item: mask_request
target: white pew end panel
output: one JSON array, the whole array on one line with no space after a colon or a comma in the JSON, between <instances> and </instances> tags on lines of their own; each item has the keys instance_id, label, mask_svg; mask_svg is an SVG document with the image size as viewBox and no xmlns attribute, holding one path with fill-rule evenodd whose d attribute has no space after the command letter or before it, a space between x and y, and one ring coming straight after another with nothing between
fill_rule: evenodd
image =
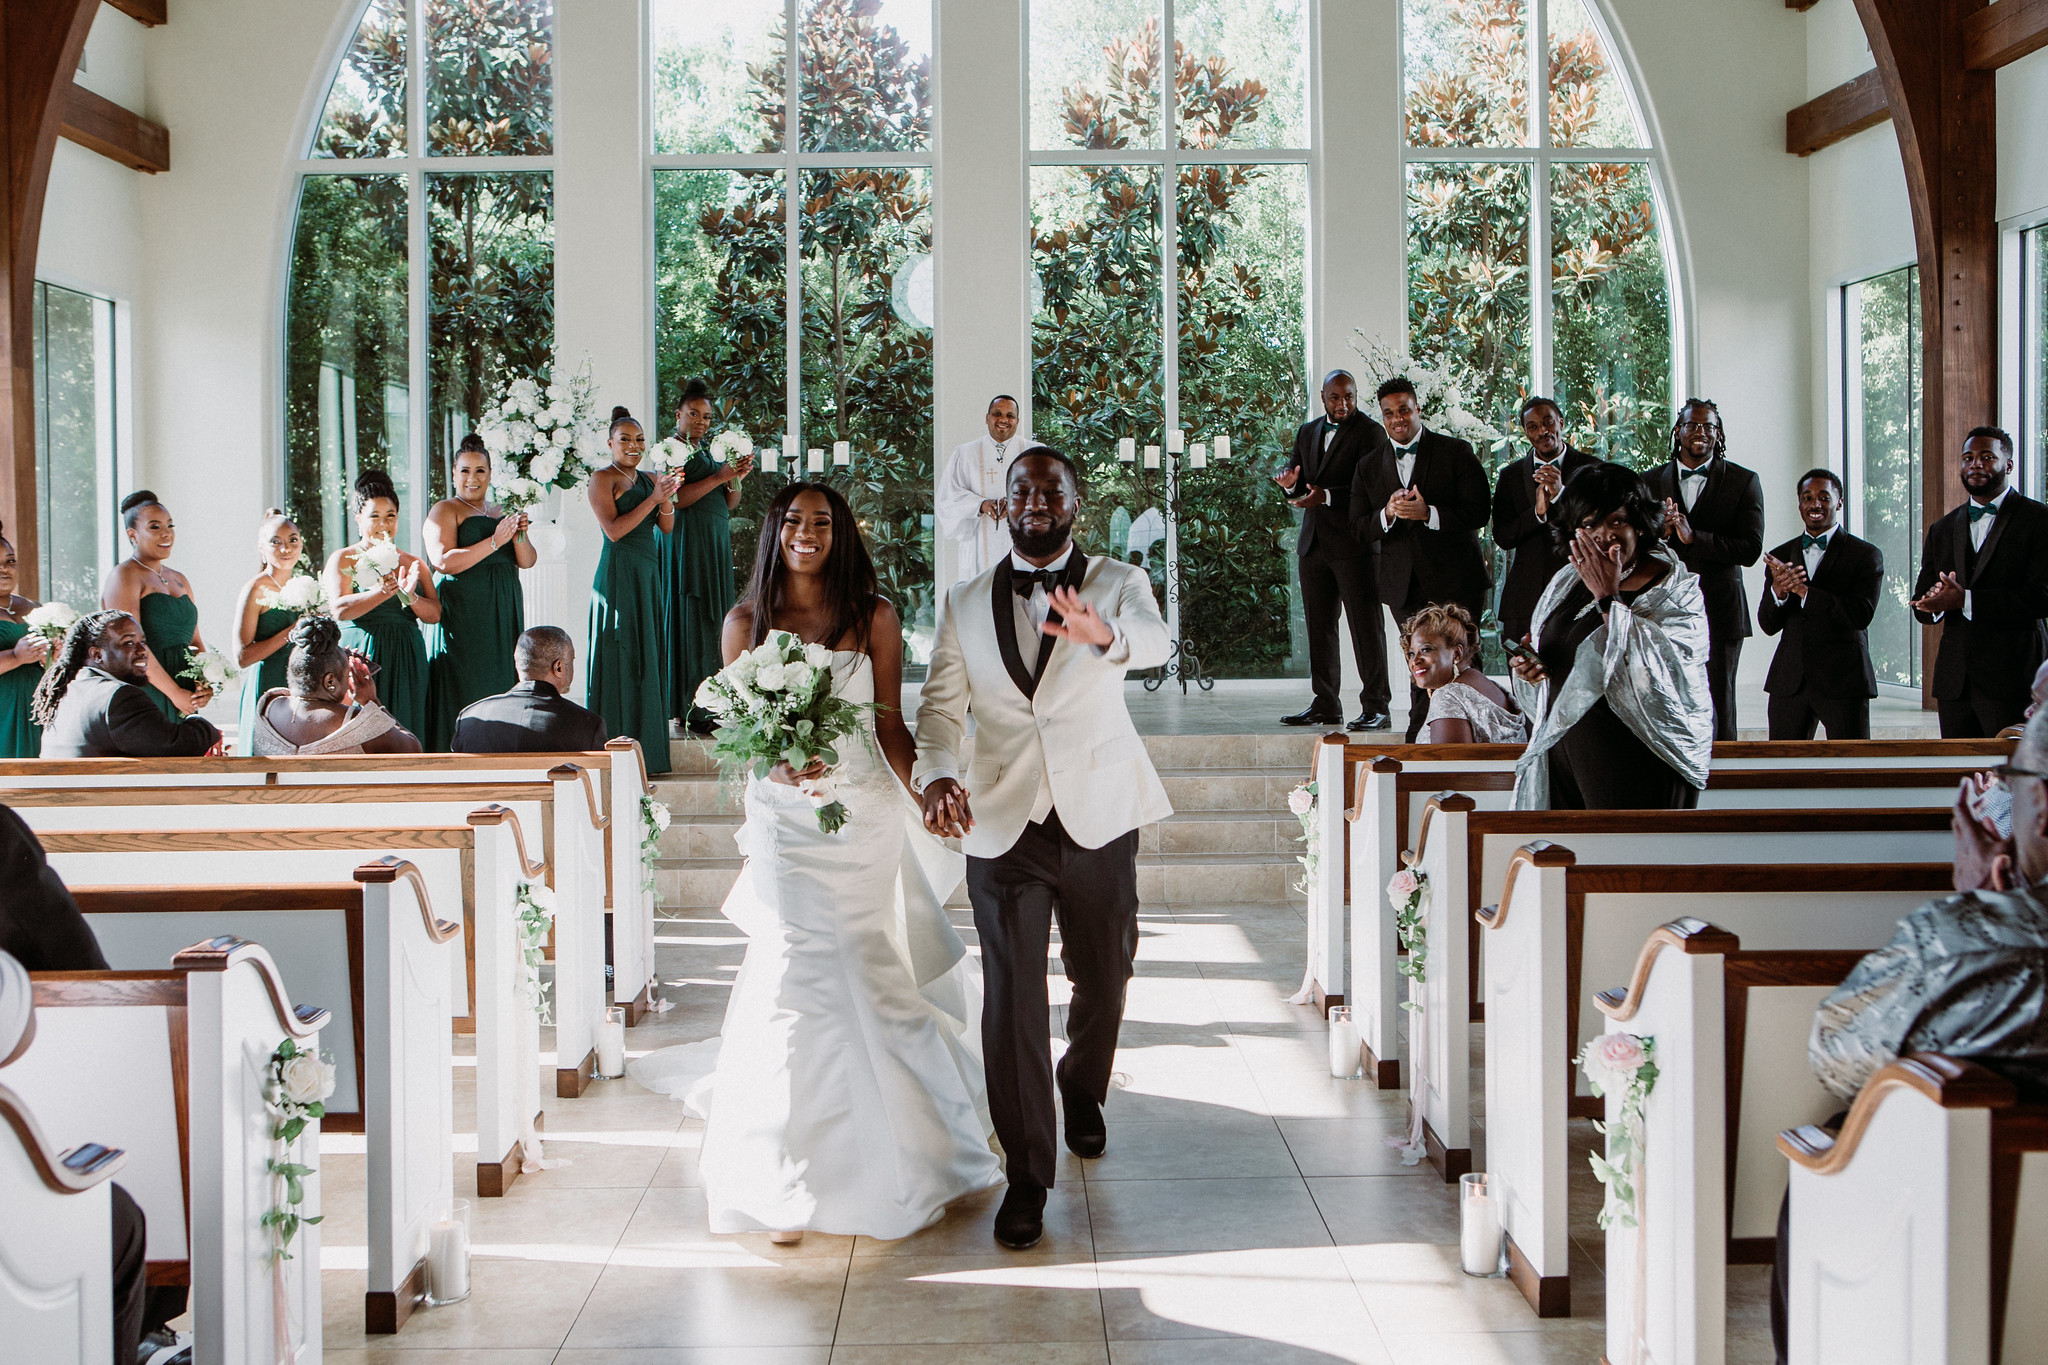
<instances>
[{"instance_id":1,"label":"white pew end panel","mask_svg":"<svg viewBox=\"0 0 2048 1365\"><path fill-rule=\"evenodd\" d=\"M112 1365L111 1207L108 1180L126 1161L122 1151L90 1143L60 1153L48 1140L26 1102L0 1084L0 1206L7 1210L0 1222L0 1339L21 1359L59 1365Z\"/></svg>"}]
</instances>

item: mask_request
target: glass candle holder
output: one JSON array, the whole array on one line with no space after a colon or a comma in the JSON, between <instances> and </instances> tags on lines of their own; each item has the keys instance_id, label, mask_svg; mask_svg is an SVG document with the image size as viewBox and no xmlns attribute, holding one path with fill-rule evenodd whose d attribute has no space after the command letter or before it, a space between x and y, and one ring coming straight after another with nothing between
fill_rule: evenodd
<instances>
[{"instance_id":1,"label":"glass candle holder","mask_svg":"<svg viewBox=\"0 0 2048 1365\"><path fill-rule=\"evenodd\" d=\"M1340 1005L1330 1007L1328 1040L1330 1071L1333 1078L1348 1079L1356 1077L1362 1072L1361 1039L1352 1016L1352 1007Z\"/></svg>"},{"instance_id":2,"label":"glass candle holder","mask_svg":"<svg viewBox=\"0 0 2048 1365\"><path fill-rule=\"evenodd\" d=\"M1497 1277L1502 1274L1503 1248L1503 1232L1498 1199L1486 1173L1472 1173L1461 1176L1459 1193L1461 1268L1465 1274L1477 1277Z\"/></svg>"},{"instance_id":3,"label":"glass candle holder","mask_svg":"<svg viewBox=\"0 0 2048 1365\"><path fill-rule=\"evenodd\" d=\"M430 1225L427 1264L427 1303L438 1306L466 1300L471 1292L470 1257L470 1201L458 1199L451 1202L442 1218Z\"/></svg>"}]
</instances>

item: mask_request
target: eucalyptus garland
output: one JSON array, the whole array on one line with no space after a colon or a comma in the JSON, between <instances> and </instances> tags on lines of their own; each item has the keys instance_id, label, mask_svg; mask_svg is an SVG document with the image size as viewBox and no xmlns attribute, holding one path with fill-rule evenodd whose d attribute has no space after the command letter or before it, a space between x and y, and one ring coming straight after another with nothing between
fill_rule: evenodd
<instances>
[{"instance_id":1,"label":"eucalyptus garland","mask_svg":"<svg viewBox=\"0 0 2048 1365\"><path fill-rule=\"evenodd\" d=\"M1303 831L1297 842L1306 845L1306 850L1297 859L1303 869L1302 878L1293 889L1307 896L1316 879L1320 856L1320 836L1317 815L1318 783L1312 780L1300 784L1291 791L1288 798L1289 809L1299 820Z\"/></svg>"},{"instance_id":2,"label":"eucalyptus garland","mask_svg":"<svg viewBox=\"0 0 2048 1365\"><path fill-rule=\"evenodd\" d=\"M671 811L668 805L651 796L643 795L640 803L642 830L640 849L644 880L643 891L654 892L656 884L655 871L661 835L671 825Z\"/></svg>"},{"instance_id":3,"label":"eucalyptus garland","mask_svg":"<svg viewBox=\"0 0 2048 1365\"><path fill-rule=\"evenodd\" d=\"M304 1216L299 1211L305 1200L304 1177L315 1173L315 1168L292 1160L292 1147L310 1123L325 1116L324 1101L335 1089L335 1068L325 1056L300 1046L289 1036L280 1042L266 1069L265 1102L273 1117L271 1134L273 1147L265 1168L281 1186L276 1204L261 1217L260 1224L271 1231L273 1239L272 1255L277 1261L292 1260L288 1249L300 1226L320 1223L324 1215Z\"/></svg>"},{"instance_id":4,"label":"eucalyptus garland","mask_svg":"<svg viewBox=\"0 0 2048 1365\"><path fill-rule=\"evenodd\" d=\"M1616 1225L1638 1227L1636 1211L1644 1150L1644 1107L1659 1074L1655 1061L1655 1040L1619 1031L1606 1033L1586 1045L1577 1061L1595 1095L1602 1096L1619 1089L1622 1099L1618 1123L1595 1122L1595 1129L1607 1136L1606 1153L1589 1153L1590 1164L1605 1193L1597 1224L1604 1230Z\"/></svg>"},{"instance_id":5,"label":"eucalyptus garland","mask_svg":"<svg viewBox=\"0 0 2048 1365\"><path fill-rule=\"evenodd\" d=\"M1396 914L1396 928L1400 943L1406 951L1406 958L1397 963L1397 974L1418 982L1424 981L1427 961L1426 940L1426 910L1429 893L1428 874L1411 866L1395 874L1387 888L1390 902ZM1412 1012L1422 1008L1412 1000L1403 1000L1400 1007Z\"/></svg>"},{"instance_id":6,"label":"eucalyptus garland","mask_svg":"<svg viewBox=\"0 0 2048 1365\"><path fill-rule=\"evenodd\" d=\"M551 1007L539 969L545 955L545 945L555 919L555 900L553 891L542 883L521 881L516 894L516 927L518 932L523 966L521 991L543 1024L551 1023Z\"/></svg>"}]
</instances>

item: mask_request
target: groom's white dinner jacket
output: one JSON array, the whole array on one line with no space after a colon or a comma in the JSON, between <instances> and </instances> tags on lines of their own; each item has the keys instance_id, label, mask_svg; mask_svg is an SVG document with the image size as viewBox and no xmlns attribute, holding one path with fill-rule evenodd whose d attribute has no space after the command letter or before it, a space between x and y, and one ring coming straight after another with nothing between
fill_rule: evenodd
<instances>
[{"instance_id":1,"label":"groom's white dinner jacket","mask_svg":"<svg viewBox=\"0 0 2048 1365\"><path fill-rule=\"evenodd\" d=\"M1076 546L1063 568L1070 586L1078 569L1080 594L1117 633L1111 644L1098 649L1032 631L1031 616L1011 583L1012 556L950 589L917 715L915 783L920 789L933 778L960 775L967 708L971 702L976 731L965 777L974 825L960 843L967 855L992 859L1008 852L1028 825L1056 807L1064 830L1081 847L1098 848L1130 830L1168 817L1173 810L1124 703L1126 671L1158 667L1169 658L1169 638L1144 569L1105 558L1083 557Z\"/></svg>"}]
</instances>

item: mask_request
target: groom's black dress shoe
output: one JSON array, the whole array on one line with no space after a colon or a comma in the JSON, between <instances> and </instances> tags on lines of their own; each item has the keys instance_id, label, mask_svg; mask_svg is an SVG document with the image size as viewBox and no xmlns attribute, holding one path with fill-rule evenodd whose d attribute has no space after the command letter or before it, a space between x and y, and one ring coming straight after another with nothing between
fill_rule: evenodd
<instances>
[{"instance_id":1,"label":"groom's black dress shoe","mask_svg":"<svg viewBox=\"0 0 2048 1365\"><path fill-rule=\"evenodd\" d=\"M1300 726L1341 724L1343 720L1341 712L1312 706L1299 713L1281 718L1281 724Z\"/></svg>"},{"instance_id":2,"label":"groom's black dress shoe","mask_svg":"<svg viewBox=\"0 0 2048 1365\"><path fill-rule=\"evenodd\" d=\"M1091 1095L1077 1088L1070 1088L1064 1080L1064 1060L1056 1069L1056 1079L1065 1115L1065 1143L1074 1154L1085 1159L1102 1157L1106 1150L1106 1126L1100 1106Z\"/></svg>"},{"instance_id":3,"label":"groom's black dress shoe","mask_svg":"<svg viewBox=\"0 0 2048 1365\"><path fill-rule=\"evenodd\" d=\"M1355 732L1365 731L1390 730L1390 717L1386 712L1368 713L1363 711L1346 726L1347 730Z\"/></svg>"},{"instance_id":4,"label":"groom's black dress shoe","mask_svg":"<svg viewBox=\"0 0 2048 1365\"><path fill-rule=\"evenodd\" d=\"M995 1240L1004 1247L1013 1250L1025 1250L1037 1244L1043 1236L1043 1213L1048 1190L1027 1178L1011 1182L995 1217L994 1228Z\"/></svg>"}]
</instances>

